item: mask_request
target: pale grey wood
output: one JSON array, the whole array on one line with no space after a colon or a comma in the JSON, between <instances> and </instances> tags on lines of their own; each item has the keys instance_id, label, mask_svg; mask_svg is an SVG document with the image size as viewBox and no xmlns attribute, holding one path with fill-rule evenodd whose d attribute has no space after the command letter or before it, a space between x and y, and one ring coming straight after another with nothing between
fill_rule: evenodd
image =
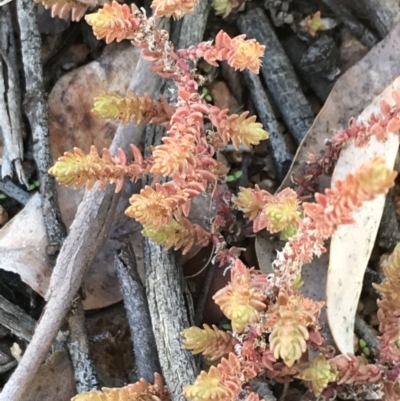
<instances>
[{"instance_id":1,"label":"pale grey wood","mask_svg":"<svg viewBox=\"0 0 400 401\"><path fill-rule=\"evenodd\" d=\"M37 166L40 184L40 192L42 196L42 208L48 244L47 252L51 263L53 265L66 235L66 229L61 217L54 177L47 173L53 162L50 147L48 127L48 108L43 85L43 74L41 60L41 38L38 27L36 14L37 4L29 0L18 0L16 5L20 36L21 49L25 82L24 109L28 120L33 141L33 148L34 158Z\"/></svg>"},{"instance_id":2,"label":"pale grey wood","mask_svg":"<svg viewBox=\"0 0 400 401\"><path fill-rule=\"evenodd\" d=\"M310 106L301 89L300 84L291 64L280 43L264 11L260 8L254 8L241 15L238 20L238 26L241 32L247 35L247 38L254 38L261 44L267 46L262 61L261 73L281 113L287 127L293 138L297 143L301 142L314 120L314 116Z\"/></svg>"},{"instance_id":3,"label":"pale grey wood","mask_svg":"<svg viewBox=\"0 0 400 401\"><path fill-rule=\"evenodd\" d=\"M128 319L135 358L135 368L137 379L143 378L149 382L153 382L155 372L161 373L159 364L157 351L145 289L141 281L137 267L136 258L131 245L127 241L115 255L115 264L117 269L120 286L124 301L124 305Z\"/></svg>"},{"instance_id":4,"label":"pale grey wood","mask_svg":"<svg viewBox=\"0 0 400 401\"><path fill-rule=\"evenodd\" d=\"M270 103L258 75L250 71L245 70L244 75L246 83L252 97L255 106L257 110L258 117L264 127L269 133L269 139L268 139L276 171L277 177L280 181L283 180L289 170L293 159L293 155L289 151L285 142L282 134L279 129L277 122Z\"/></svg>"},{"instance_id":5,"label":"pale grey wood","mask_svg":"<svg viewBox=\"0 0 400 401\"><path fill-rule=\"evenodd\" d=\"M171 395L172 401L184 401L185 399L182 394L183 386L193 384L199 371L194 357L190 351L183 348L181 332L192 325L187 310L187 305L184 294L185 286L182 270L177 253L157 245L148 239L144 239L144 253L146 272L146 290L154 333L156 341L162 372Z\"/></svg>"},{"instance_id":6,"label":"pale grey wood","mask_svg":"<svg viewBox=\"0 0 400 401\"><path fill-rule=\"evenodd\" d=\"M400 2L397 0L357 0L357 1L366 13L372 25L383 39L389 32L396 22L400 21Z\"/></svg>"},{"instance_id":7,"label":"pale grey wood","mask_svg":"<svg viewBox=\"0 0 400 401\"><path fill-rule=\"evenodd\" d=\"M27 342L31 341L36 325L36 321L30 316L20 308L12 303L2 296L0 294L0 324L10 330L14 335L23 340Z\"/></svg>"},{"instance_id":8,"label":"pale grey wood","mask_svg":"<svg viewBox=\"0 0 400 401\"><path fill-rule=\"evenodd\" d=\"M95 367L90 356L90 351L89 340L86 329L84 311L81 297L80 296L73 304L69 313L68 318L69 334L67 340L68 351L73 365L75 381L78 393L100 388Z\"/></svg>"}]
</instances>

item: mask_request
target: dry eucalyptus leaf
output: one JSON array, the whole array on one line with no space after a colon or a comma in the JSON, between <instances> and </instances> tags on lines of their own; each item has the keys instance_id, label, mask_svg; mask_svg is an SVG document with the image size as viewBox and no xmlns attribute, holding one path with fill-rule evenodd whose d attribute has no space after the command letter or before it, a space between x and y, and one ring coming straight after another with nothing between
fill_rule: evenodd
<instances>
[{"instance_id":1,"label":"dry eucalyptus leaf","mask_svg":"<svg viewBox=\"0 0 400 401\"><path fill-rule=\"evenodd\" d=\"M347 127L350 119L357 116L399 75L400 53L395 50L400 48L400 21L393 28L387 37L371 49L367 55L355 65L345 72L338 80L334 86L323 108L316 118L312 126L301 143L296 154L290 170L281 185L279 190L292 185L291 176L299 170L307 159L307 154L311 151L319 152L324 149L325 140L331 138L336 131Z\"/></svg>"},{"instance_id":2,"label":"dry eucalyptus leaf","mask_svg":"<svg viewBox=\"0 0 400 401\"><path fill-rule=\"evenodd\" d=\"M355 315L362 288L363 278L375 241L383 211L386 195L380 195L373 200L365 203L353 213L355 223L340 226L331 239L328 275L326 291L328 321L332 335L339 350L343 353L354 352L353 345L354 325ZM362 165L379 155L384 157L388 166L393 169L400 141L398 135L391 134L386 142L378 141L374 136L365 147L357 147L353 144L348 145L342 150L332 177L333 182L344 177L358 169ZM389 104L393 104L392 93L393 89L400 91L400 78L398 78L369 106L361 114L358 121L366 121L372 113L379 114L380 110L379 101L384 98Z\"/></svg>"},{"instance_id":3,"label":"dry eucalyptus leaf","mask_svg":"<svg viewBox=\"0 0 400 401\"><path fill-rule=\"evenodd\" d=\"M130 331L123 302L104 309L87 313L86 320L87 331L90 341L91 356L96 368L97 375L101 386L108 387L122 387L128 383L135 381L134 372L134 358L132 341L130 335Z\"/></svg>"},{"instance_id":4,"label":"dry eucalyptus leaf","mask_svg":"<svg viewBox=\"0 0 400 401\"><path fill-rule=\"evenodd\" d=\"M73 396L77 394L73 369L72 365L66 352L61 351L57 351L50 356L46 362L42 365L37 373L33 382L29 388L29 392L22 396L21 401L70 401Z\"/></svg>"},{"instance_id":5,"label":"dry eucalyptus leaf","mask_svg":"<svg viewBox=\"0 0 400 401\"><path fill-rule=\"evenodd\" d=\"M39 194L35 194L29 201L21 212L4 226L0 231L0 269L12 272L20 275L21 279L42 296L46 293L49 283L51 273L48 267L48 262L46 252L47 240L43 220L41 206L41 198Z\"/></svg>"}]
</instances>

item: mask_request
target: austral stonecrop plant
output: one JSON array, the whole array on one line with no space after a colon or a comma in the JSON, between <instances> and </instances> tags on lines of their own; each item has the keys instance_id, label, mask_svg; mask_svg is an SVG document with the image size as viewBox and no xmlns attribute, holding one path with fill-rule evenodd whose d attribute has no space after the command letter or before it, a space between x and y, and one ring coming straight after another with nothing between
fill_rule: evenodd
<instances>
[{"instance_id":1,"label":"austral stonecrop plant","mask_svg":"<svg viewBox=\"0 0 400 401\"><path fill-rule=\"evenodd\" d=\"M114 2L85 17L96 37L107 42L130 40L132 44L143 49L142 56L153 63L151 68L162 77L173 80L177 88L177 102L171 106L162 96L157 100L131 93L124 97L111 93L95 98L93 113L104 118L119 119L123 123L163 125L167 130L161 144L153 148L150 158L145 159L138 148L132 144L133 161L121 149L115 156L105 149L101 156L93 146L88 154L77 148L61 157L50 170L60 184L91 189L98 182L98 190L115 183L115 190L120 192L126 179L137 180L145 175L153 175L153 183L132 196L126 214L143 225L143 234L158 243L187 252L195 245L213 243L217 260L223 265L231 266L231 282L214 295L215 302L231 321L232 332L222 331L216 327L188 328L183 333L185 347L205 356L215 364L200 374L194 383L183 390L185 397L197 401L233 401L239 398L249 401L259 401L258 395L249 391L248 382L255 378L285 382L300 379L318 396L328 398L349 386L359 395L372 390L389 401L397 401L400 397L398 381L400 372L400 306L398 300L400 247L385 266L386 281L376 288L383 294L379 307L382 336L378 364L369 364L365 358L348 355L334 356L329 348L325 346L318 319L324 304L302 296L300 292L302 266L326 251L324 243L340 225L352 223L352 213L361 205L388 191L394 184L395 173L387 167L382 157L375 158L341 180L323 194L315 194L316 203L301 203L299 195L314 193L318 175L331 173L342 148L349 140L362 147L373 136L382 141L400 130L400 93L393 92L394 106L382 101L380 115L374 115L365 123L351 122L350 127L337 134L327 145L323 156L310 156L305 174L295 177L297 188L284 190L274 195L258 188L242 188L236 198L222 186L229 170L214 157L230 140L236 149L241 144L248 147L268 138L268 134L249 112L229 115L228 111L208 104L198 92L203 80L190 65L202 58L213 66L224 60L233 68L258 73L265 47L243 35L232 38L220 31L213 42L207 41L186 49L175 50L166 31L157 28L156 18L165 16L179 18L196 7L197 0L153 0L154 15L149 18L134 5L130 7ZM280 232L287 243L273 263L274 274L267 275L246 267L239 259L240 248L228 247L223 236L223 229L233 225L232 208L240 209L252 223L254 232L266 229L272 233ZM107 389L77 395L75 401L142 400L168 400L168 393L158 378L154 386L142 382L119 389ZM191 222L188 218L192 200L201 193L210 193L218 203L210 232ZM41 0L46 7L52 7L55 14L64 15L70 11L80 18L89 6L74 0ZM309 361L309 350L317 351L317 356ZM211 123L212 129L206 129L206 123Z\"/></svg>"},{"instance_id":2,"label":"austral stonecrop plant","mask_svg":"<svg viewBox=\"0 0 400 401\"><path fill-rule=\"evenodd\" d=\"M315 194L315 203L300 203L294 190L286 189L274 196L258 188L241 188L235 203L253 223L254 232L265 228L272 233L284 231L288 241L272 265L275 274L265 275L253 269L249 269L237 258L231 273L231 282L214 295L215 302L232 322L231 340L235 350L226 352L220 363L226 365L231 360L241 365L242 375L235 375L235 381L228 375L217 376L219 381L212 381L217 371L202 372L194 384L183 389L185 396L196 401L216 400L227 401L231 399L225 388L236 389L235 395L247 388L251 377L285 383L300 378L320 400L333 399L339 394L348 397L350 392L363 400L369 393L383 400L396 401L400 400L400 307L398 294L400 289L400 244L384 265L385 281L376 287L383 297L378 303L381 337L375 364L369 363L365 356L345 355L334 356L321 333L318 318L324 303L303 297L299 291L302 266L326 251L324 243L340 225L353 223L352 214L357 208L393 187L396 173L386 166L384 158L378 156L341 180L337 180L332 188L326 190L324 194ZM307 176L303 182L309 182L301 190L313 191L312 184L318 175L329 172L342 147L350 142L363 147L373 135L380 141L386 141L389 135L399 135L400 93L393 92L394 106L382 101L380 114L371 116L367 122L361 124L352 119L349 127L336 135L326 146L327 152L321 157L311 156L308 167L313 176ZM183 332L185 348L194 350L205 349L217 345L216 336L198 335L199 328L190 328ZM229 350L229 344L220 341L218 351ZM309 351L316 351L317 355L313 360L309 360ZM257 396L249 394L249 401ZM332 156L332 160L327 160L327 155ZM197 341L193 341L195 332Z\"/></svg>"},{"instance_id":3,"label":"austral stonecrop plant","mask_svg":"<svg viewBox=\"0 0 400 401\"><path fill-rule=\"evenodd\" d=\"M152 68L163 77L171 79L176 83L178 97L176 105L169 105L163 97L157 101L145 96L140 97L130 92L125 98L114 94L103 95L94 100L94 114L105 118L120 119L124 124L131 120L137 124L159 123L167 128L163 143L153 148L151 156L145 160L136 146L132 145L134 161L128 161L122 149L114 157L105 149L101 157L93 146L88 156L76 147L73 153L66 152L50 170L60 183L66 185L85 186L90 190L97 181L100 189L111 183L116 183L116 191L120 191L126 178L137 180L146 174L153 174L153 184L142 189L140 193L132 196L126 213L144 226L143 234L158 242L187 252L194 243L205 245L211 241L218 242L217 228L213 234L205 232L200 226L192 224L187 218L193 197L205 192L214 193L216 186L226 178L227 168L214 158L215 153L231 141L236 148L241 144L248 146L255 145L267 138L268 134L254 116L250 116L246 113L229 115L227 111L206 103L197 90L203 79L189 67L189 63L203 58L212 65L218 65L217 61L227 61L233 68L241 70L247 68L258 73L265 47L252 40L246 40L244 35L232 38L222 31L216 36L215 43L203 42L196 46L176 51L166 32L157 28L154 17L148 18L133 5L132 10L127 6L114 2L85 17L98 39L105 39L107 43L129 39L135 45L143 48L143 57L153 62ZM179 9L168 2L154 2L155 16L170 16L175 9L174 17L180 17ZM193 3L185 2L182 12L193 9ZM209 121L214 128L210 130L205 129L205 121ZM169 178L168 182L161 184L159 178Z\"/></svg>"}]
</instances>

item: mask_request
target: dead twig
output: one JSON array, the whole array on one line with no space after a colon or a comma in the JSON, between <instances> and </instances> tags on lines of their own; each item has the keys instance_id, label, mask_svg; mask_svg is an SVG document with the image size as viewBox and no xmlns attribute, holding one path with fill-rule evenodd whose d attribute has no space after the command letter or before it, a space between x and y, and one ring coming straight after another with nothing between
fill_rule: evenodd
<instances>
[{"instance_id":1,"label":"dead twig","mask_svg":"<svg viewBox=\"0 0 400 401\"><path fill-rule=\"evenodd\" d=\"M182 394L183 387L194 382L198 373L198 368L194 357L191 352L182 348L182 341L181 332L191 325L184 294L185 286L182 268L177 258L177 254L172 251L168 251L149 240L144 239L144 254L146 273L146 290L150 313L162 371L173 401L184 401L185 399Z\"/></svg>"},{"instance_id":2,"label":"dead twig","mask_svg":"<svg viewBox=\"0 0 400 401\"><path fill-rule=\"evenodd\" d=\"M4 150L2 166L2 178L8 177L12 177L15 170L20 182L26 186L29 186L22 167L23 153L23 131L21 105L21 94L17 66L15 43L11 15L9 5L0 8L0 112L0 129L3 133L4 145ZM7 77L7 90L4 84L5 77Z\"/></svg>"},{"instance_id":3,"label":"dead twig","mask_svg":"<svg viewBox=\"0 0 400 401\"><path fill-rule=\"evenodd\" d=\"M379 345L378 341L376 337L373 333L371 329L363 319L360 315L356 314L355 319L355 323L354 330L358 337L366 342L367 346L372 350L376 351L379 349Z\"/></svg>"},{"instance_id":4,"label":"dead twig","mask_svg":"<svg viewBox=\"0 0 400 401\"><path fill-rule=\"evenodd\" d=\"M24 109L29 123L33 141L33 150L39 176L44 222L49 246L47 252L53 266L66 234L66 229L62 221L54 178L47 173L53 162L49 141L47 104L43 84L43 77L41 59L41 39L36 19L36 4L30 0L17 0L17 14L20 32L21 49L25 79Z\"/></svg>"},{"instance_id":5,"label":"dead twig","mask_svg":"<svg viewBox=\"0 0 400 401\"><path fill-rule=\"evenodd\" d=\"M273 393L266 382L257 380L252 380L250 385L252 390L258 394L260 398L265 400L266 401L277 401L276 397L273 394Z\"/></svg>"},{"instance_id":6,"label":"dead twig","mask_svg":"<svg viewBox=\"0 0 400 401\"><path fill-rule=\"evenodd\" d=\"M89 347L89 339L86 331L84 313L81 296L72 305L68 318L69 332L67 342L68 352L69 352L74 369L74 375L78 393L99 388L99 384L96 371L90 356Z\"/></svg>"},{"instance_id":7,"label":"dead twig","mask_svg":"<svg viewBox=\"0 0 400 401\"><path fill-rule=\"evenodd\" d=\"M30 199L31 195L19 187L11 181L7 179L4 181L0 181L0 191L10 197L14 199L22 205L26 205Z\"/></svg>"},{"instance_id":8,"label":"dead twig","mask_svg":"<svg viewBox=\"0 0 400 401\"><path fill-rule=\"evenodd\" d=\"M385 204L377 236L377 243L382 250L386 252L392 251L397 244L400 240L400 231L398 226L394 204L392 195L386 196Z\"/></svg>"},{"instance_id":9,"label":"dead twig","mask_svg":"<svg viewBox=\"0 0 400 401\"><path fill-rule=\"evenodd\" d=\"M7 372L16 366L17 366L18 362L15 360L13 360L5 364L1 365L0 366L0 374L6 373ZM1 3L0 5L1 7Z\"/></svg>"},{"instance_id":10,"label":"dead twig","mask_svg":"<svg viewBox=\"0 0 400 401\"><path fill-rule=\"evenodd\" d=\"M381 38L386 37L393 26L400 18L400 10L398 0L388 0L384 1L380 0L357 0L357 2L363 10L365 10L372 25L376 30L379 34Z\"/></svg>"},{"instance_id":11,"label":"dead twig","mask_svg":"<svg viewBox=\"0 0 400 401\"><path fill-rule=\"evenodd\" d=\"M17 306L12 303L2 296L0 294L0 321L1 325L5 327L11 331L14 335L23 340L27 342L31 341L36 325L36 321L30 316Z\"/></svg>"},{"instance_id":12,"label":"dead twig","mask_svg":"<svg viewBox=\"0 0 400 401\"><path fill-rule=\"evenodd\" d=\"M284 179L291 165L293 158L288 149L280 131L271 106L260 79L257 75L249 71L245 70L244 75L247 86L249 89L260 120L264 127L269 133L269 144L271 148L273 158L277 177L280 181Z\"/></svg>"},{"instance_id":13,"label":"dead twig","mask_svg":"<svg viewBox=\"0 0 400 401\"><path fill-rule=\"evenodd\" d=\"M254 38L260 43L267 47L267 53L262 62L261 73L281 113L289 131L297 143L301 142L314 120L314 115L302 91L298 80L290 62L264 12L261 8L255 8L241 15L238 20L238 26L241 32L247 35L248 38Z\"/></svg>"},{"instance_id":14,"label":"dead twig","mask_svg":"<svg viewBox=\"0 0 400 401\"><path fill-rule=\"evenodd\" d=\"M36 5L29 0L17 0L17 13L20 29L20 38L25 80L25 89L24 108L28 119L33 140L33 151L40 182L40 189L42 200L42 210L48 245L46 249L51 267L55 264L57 256L67 234L66 229L61 217L54 177L50 176L48 172L53 163L50 147L48 127L48 109L44 91L41 57L41 39L36 19ZM69 326L69 337L67 345L75 370L74 372L78 391L83 391L98 387L96 373L89 356L88 344L82 302L79 296L68 318Z\"/></svg>"},{"instance_id":15,"label":"dead twig","mask_svg":"<svg viewBox=\"0 0 400 401\"><path fill-rule=\"evenodd\" d=\"M208 271L200 292L195 313L195 325L200 326L203 321L204 310L209 293L210 287L216 271L218 266L216 263L212 263ZM214 249L211 252L213 253Z\"/></svg>"},{"instance_id":16,"label":"dead twig","mask_svg":"<svg viewBox=\"0 0 400 401\"><path fill-rule=\"evenodd\" d=\"M334 84L334 81L328 79L324 73L322 72L317 73L308 71L303 62L302 63L303 57L308 51L308 45L296 36L292 35L281 42L292 64L296 69L297 72L304 81L312 90L320 100L324 103L326 100Z\"/></svg>"},{"instance_id":17,"label":"dead twig","mask_svg":"<svg viewBox=\"0 0 400 401\"><path fill-rule=\"evenodd\" d=\"M176 253L169 251L145 238L144 243L144 254L146 274L146 290L152 324L162 371L173 401L185 401L182 392L183 386L193 383L198 373L198 369L195 358L188 350L183 349L182 344L181 332L194 323L194 312L192 300L183 276L183 272ZM206 23L210 7L209 1L202 1L197 6L193 14L186 15L179 25L179 36L177 48L185 48L200 42L203 38ZM149 127L146 131L146 145L145 154L149 154L150 146L158 144L165 133L164 129ZM176 99L176 90L171 93L171 83L164 86L163 94L173 103Z\"/></svg>"},{"instance_id":18,"label":"dead twig","mask_svg":"<svg viewBox=\"0 0 400 401\"><path fill-rule=\"evenodd\" d=\"M134 351L137 380L143 378L149 382L153 381L155 372L160 373L160 369L156 345L150 317L149 307L147 301L145 288L141 282L137 267L136 258L130 242L125 242L120 251L116 253L115 259L121 291L124 299L124 304L129 324Z\"/></svg>"}]
</instances>

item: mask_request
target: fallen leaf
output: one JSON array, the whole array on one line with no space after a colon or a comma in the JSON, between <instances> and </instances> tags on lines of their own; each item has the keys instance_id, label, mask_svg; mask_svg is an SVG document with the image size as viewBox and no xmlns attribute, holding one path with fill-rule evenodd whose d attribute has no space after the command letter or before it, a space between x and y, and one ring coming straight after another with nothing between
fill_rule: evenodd
<instances>
[{"instance_id":1,"label":"fallen leaf","mask_svg":"<svg viewBox=\"0 0 400 401\"><path fill-rule=\"evenodd\" d=\"M86 320L87 332L89 337L91 354L92 360L96 367L96 370L101 387L121 387L134 381L134 362L133 345L131 340L129 327L124 306L122 302L99 311L87 313Z\"/></svg>"},{"instance_id":2,"label":"fallen leaf","mask_svg":"<svg viewBox=\"0 0 400 401\"><path fill-rule=\"evenodd\" d=\"M321 111L316 118L312 126L299 146L292 165L279 190L292 185L291 178L303 165L310 151L315 151L318 155L324 148L325 140L331 138L336 131L347 127L350 119L357 116L399 75L400 53L394 50L400 48L400 21L393 28L387 37L371 49L367 55L338 79Z\"/></svg>"},{"instance_id":3,"label":"fallen leaf","mask_svg":"<svg viewBox=\"0 0 400 401\"><path fill-rule=\"evenodd\" d=\"M332 335L339 350L343 353L354 352L353 346L354 325L355 315L362 288L364 274L374 245L383 211L386 195L380 195L373 200L365 203L353 213L355 223L340 226L331 239L328 275L326 291L328 321ZM347 146L342 150L332 177L332 182L341 179L378 155L383 156L386 160L386 164L393 169L399 146L399 136L392 134L386 142L379 141L373 136L367 145L361 148L351 144ZM400 90L400 78L398 78L370 105L363 111L358 120L365 122L372 113L379 114L380 110L379 100L384 99L389 103L393 105L392 90Z\"/></svg>"},{"instance_id":4,"label":"fallen leaf","mask_svg":"<svg viewBox=\"0 0 400 401\"><path fill-rule=\"evenodd\" d=\"M0 269L12 272L20 275L21 279L42 296L46 293L49 283L51 273L48 267L48 262L46 251L47 241L43 221L41 206L41 197L37 192L29 201L18 215L7 223L0 231Z\"/></svg>"},{"instance_id":5,"label":"fallen leaf","mask_svg":"<svg viewBox=\"0 0 400 401\"><path fill-rule=\"evenodd\" d=\"M77 394L75 382L73 367L66 352L60 351L55 351L39 369L35 376L33 383L29 386L29 394L26 394L21 397L21 401L55 401L70 401L72 397Z\"/></svg>"},{"instance_id":6,"label":"fallen leaf","mask_svg":"<svg viewBox=\"0 0 400 401\"><path fill-rule=\"evenodd\" d=\"M228 109L232 113L236 113L239 109L239 104L230 91L227 84L222 81L214 81L210 87L210 93L213 100L213 104L217 106L221 109Z\"/></svg>"}]
</instances>

